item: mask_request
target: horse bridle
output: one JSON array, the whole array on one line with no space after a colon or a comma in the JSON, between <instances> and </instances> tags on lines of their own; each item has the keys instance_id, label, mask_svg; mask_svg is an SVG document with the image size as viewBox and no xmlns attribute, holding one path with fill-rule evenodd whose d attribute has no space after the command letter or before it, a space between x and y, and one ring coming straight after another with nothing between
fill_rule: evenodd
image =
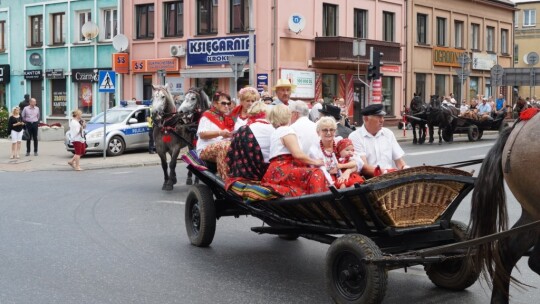
<instances>
[{"instance_id":1,"label":"horse bridle","mask_svg":"<svg viewBox=\"0 0 540 304\"><path fill-rule=\"evenodd\" d=\"M189 124L194 122L196 116L193 114L197 114L202 112L201 102L199 101L198 101L193 110L188 112L182 112L177 114L180 118L181 122L184 124ZM196 95L197 95L199 100L203 100L202 99L201 93L195 90L191 89L187 90L187 94L192 93Z\"/></svg>"}]
</instances>

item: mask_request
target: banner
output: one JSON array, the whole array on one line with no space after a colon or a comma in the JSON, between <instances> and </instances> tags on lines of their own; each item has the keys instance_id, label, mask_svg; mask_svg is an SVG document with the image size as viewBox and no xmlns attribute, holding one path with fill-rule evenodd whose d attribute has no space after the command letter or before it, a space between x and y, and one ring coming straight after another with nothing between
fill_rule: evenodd
<instances>
[{"instance_id":1,"label":"banner","mask_svg":"<svg viewBox=\"0 0 540 304\"><path fill-rule=\"evenodd\" d=\"M281 69L281 79L287 79L293 84L297 85L295 91L291 93L291 98L300 98L313 99L315 96L315 72L311 71L293 70Z\"/></svg>"}]
</instances>

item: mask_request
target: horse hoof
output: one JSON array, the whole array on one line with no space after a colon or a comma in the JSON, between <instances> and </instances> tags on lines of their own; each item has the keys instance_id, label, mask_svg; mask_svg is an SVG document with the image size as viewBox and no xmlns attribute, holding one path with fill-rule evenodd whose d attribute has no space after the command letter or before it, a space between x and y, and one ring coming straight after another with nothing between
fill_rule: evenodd
<instances>
[{"instance_id":1,"label":"horse hoof","mask_svg":"<svg viewBox=\"0 0 540 304\"><path fill-rule=\"evenodd\" d=\"M174 185L178 182L177 181L176 177L172 177L171 179L172 185Z\"/></svg>"}]
</instances>

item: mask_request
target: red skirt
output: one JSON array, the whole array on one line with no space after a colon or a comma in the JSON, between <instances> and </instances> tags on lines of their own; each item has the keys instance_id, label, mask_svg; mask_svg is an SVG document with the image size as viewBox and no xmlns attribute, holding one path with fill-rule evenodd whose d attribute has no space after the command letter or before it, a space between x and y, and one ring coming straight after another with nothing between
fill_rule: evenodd
<instances>
[{"instance_id":1,"label":"red skirt","mask_svg":"<svg viewBox=\"0 0 540 304\"><path fill-rule=\"evenodd\" d=\"M334 180L336 188L340 188L343 184L347 187L355 186L353 185L357 183L360 184L361 184L365 182L364 178L361 177L358 173L359 172L353 172L355 173L351 173L348 180L343 183L339 183L337 180L337 177L334 175L332 175L332 179Z\"/></svg>"},{"instance_id":2,"label":"red skirt","mask_svg":"<svg viewBox=\"0 0 540 304\"><path fill-rule=\"evenodd\" d=\"M75 151L73 152L77 155L82 156L86 153L86 144L83 142L77 141L73 141L72 143Z\"/></svg>"},{"instance_id":3,"label":"red skirt","mask_svg":"<svg viewBox=\"0 0 540 304\"><path fill-rule=\"evenodd\" d=\"M313 168L293 158L289 153L288 155L282 155L271 159L267 170L261 181L261 185L264 186L271 187L276 192L284 196L297 196L328 191L324 174L319 168Z\"/></svg>"}]
</instances>

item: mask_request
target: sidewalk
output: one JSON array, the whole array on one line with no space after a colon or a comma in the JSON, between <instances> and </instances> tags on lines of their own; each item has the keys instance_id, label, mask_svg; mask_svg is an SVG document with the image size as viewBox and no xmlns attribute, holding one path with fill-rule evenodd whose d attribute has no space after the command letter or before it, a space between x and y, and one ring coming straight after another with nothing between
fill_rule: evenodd
<instances>
[{"instance_id":1,"label":"sidewalk","mask_svg":"<svg viewBox=\"0 0 540 304\"><path fill-rule=\"evenodd\" d=\"M60 171L70 171L74 170L66 163L72 158L71 152L66 151L63 141L43 141L39 142L38 150L39 156L33 156L33 151L30 156L25 156L26 148L26 144L23 140L21 151L20 159L9 159L11 151L11 140L3 138L0 141L0 172L4 172ZM155 166L160 165L160 160L157 154L150 154L141 149L136 151L129 151L120 156L103 158L103 154L93 154L85 155L81 160L81 167L86 170L110 168L132 167L145 166ZM399 142L412 142L412 130L406 130L405 137L403 130L400 130L396 127L390 127ZM466 137L466 134L455 134L454 138ZM497 131L485 131L492 133Z\"/></svg>"}]
</instances>

